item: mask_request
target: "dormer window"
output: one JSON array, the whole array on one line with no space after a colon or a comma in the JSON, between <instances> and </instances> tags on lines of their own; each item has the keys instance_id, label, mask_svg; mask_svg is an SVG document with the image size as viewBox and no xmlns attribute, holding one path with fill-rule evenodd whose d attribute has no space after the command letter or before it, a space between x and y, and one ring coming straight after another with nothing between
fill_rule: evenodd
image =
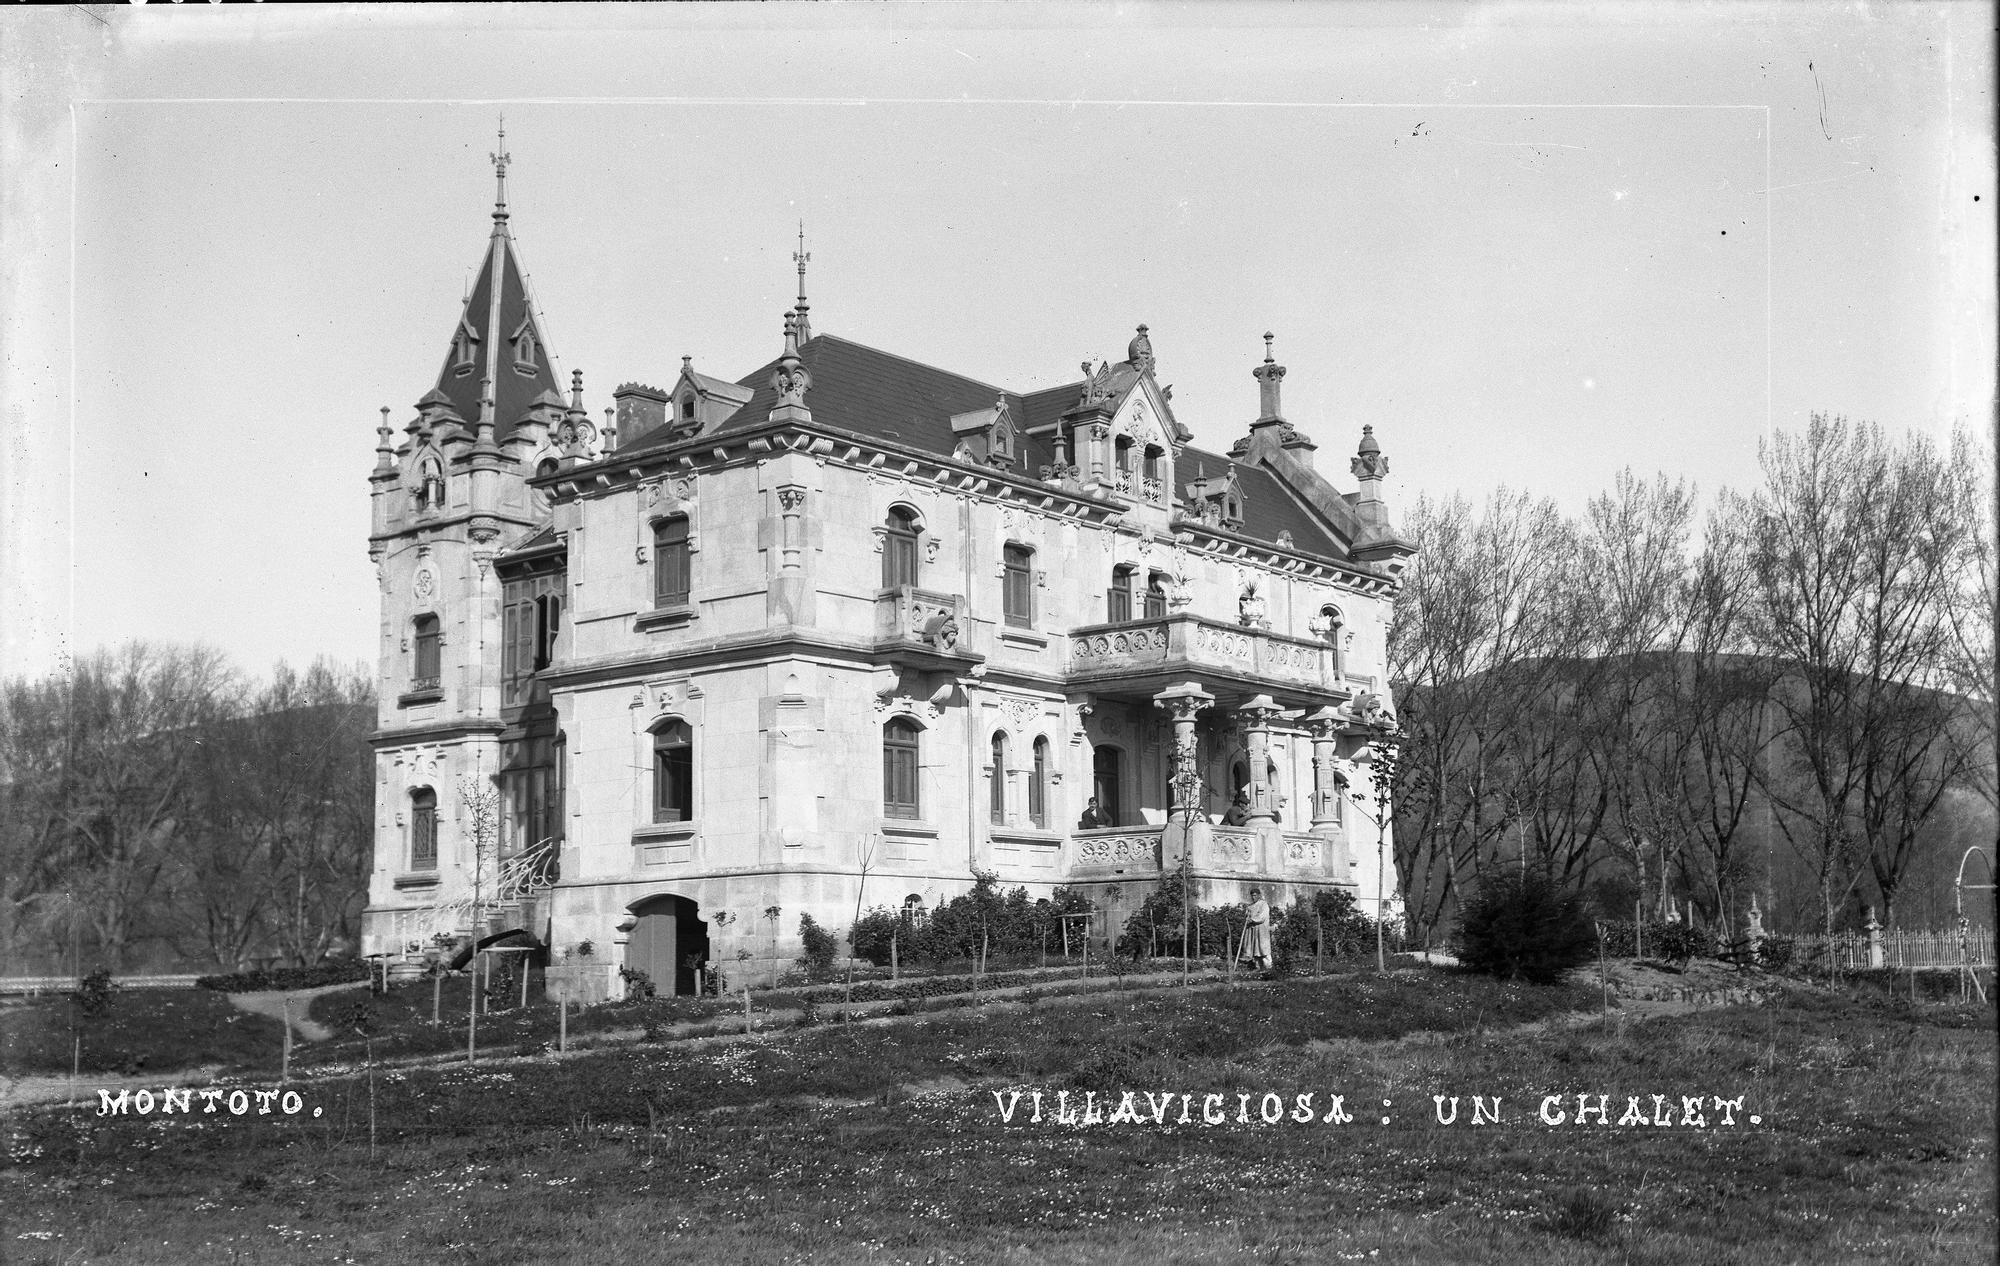
<instances>
[{"instance_id":1,"label":"dormer window","mask_svg":"<svg viewBox=\"0 0 2000 1266\"><path fill-rule=\"evenodd\" d=\"M467 376L472 373L476 365L479 336L463 318L453 340L451 353L455 376Z\"/></svg>"},{"instance_id":2,"label":"dormer window","mask_svg":"<svg viewBox=\"0 0 2000 1266\"><path fill-rule=\"evenodd\" d=\"M514 351L515 369L525 373L533 373L538 367L538 341L530 318L525 318L509 338Z\"/></svg>"},{"instance_id":3,"label":"dormer window","mask_svg":"<svg viewBox=\"0 0 2000 1266\"><path fill-rule=\"evenodd\" d=\"M691 392L682 396L680 402L680 421L687 425L693 425L696 420L695 398Z\"/></svg>"},{"instance_id":4,"label":"dormer window","mask_svg":"<svg viewBox=\"0 0 2000 1266\"><path fill-rule=\"evenodd\" d=\"M991 460L998 464L1011 461L1014 456L1012 429L1003 422L995 425L991 433Z\"/></svg>"}]
</instances>

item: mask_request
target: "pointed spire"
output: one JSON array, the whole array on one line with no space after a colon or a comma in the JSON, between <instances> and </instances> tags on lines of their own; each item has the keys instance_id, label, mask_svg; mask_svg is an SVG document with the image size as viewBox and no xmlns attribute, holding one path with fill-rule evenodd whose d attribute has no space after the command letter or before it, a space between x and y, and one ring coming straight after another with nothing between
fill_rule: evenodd
<instances>
[{"instance_id":1,"label":"pointed spire","mask_svg":"<svg viewBox=\"0 0 2000 1266\"><path fill-rule=\"evenodd\" d=\"M507 153L505 145L504 113L499 120L498 148L489 155L496 172L496 201L493 215L496 235L505 233L505 228L508 217L505 183L507 167L511 161L511 156Z\"/></svg>"},{"instance_id":2,"label":"pointed spire","mask_svg":"<svg viewBox=\"0 0 2000 1266\"><path fill-rule=\"evenodd\" d=\"M798 294L795 308L797 341L802 344L812 337L809 319L809 305L807 301L805 279L807 263L811 255L805 251L802 219L798 228L798 247L793 256L797 266L798 278Z\"/></svg>"},{"instance_id":3,"label":"pointed spire","mask_svg":"<svg viewBox=\"0 0 2000 1266\"><path fill-rule=\"evenodd\" d=\"M564 395L508 224L505 180L512 163L505 143L504 120L498 131L498 146L490 156L496 176L496 197L488 249L476 272L469 275L459 317L433 391L462 420L472 435L488 427L495 442L505 443L527 416L539 409L544 396L553 398L558 414L564 408Z\"/></svg>"},{"instance_id":4,"label":"pointed spire","mask_svg":"<svg viewBox=\"0 0 2000 1266\"><path fill-rule=\"evenodd\" d=\"M388 470L394 468L394 448L392 440L393 433L390 424L390 409L387 405L380 408L381 422L377 429L378 442L376 448L378 460L377 470Z\"/></svg>"},{"instance_id":5,"label":"pointed spire","mask_svg":"<svg viewBox=\"0 0 2000 1266\"><path fill-rule=\"evenodd\" d=\"M1260 383L1260 414L1255 425L1283 422L1280 400L1280 384L1286 372L1285 367L1276 363L1272 353L1273 333L1267 332L1264 336L1266 355L1262 365L1253 370L1253 375Z\"/></svg>"}]
</instances>

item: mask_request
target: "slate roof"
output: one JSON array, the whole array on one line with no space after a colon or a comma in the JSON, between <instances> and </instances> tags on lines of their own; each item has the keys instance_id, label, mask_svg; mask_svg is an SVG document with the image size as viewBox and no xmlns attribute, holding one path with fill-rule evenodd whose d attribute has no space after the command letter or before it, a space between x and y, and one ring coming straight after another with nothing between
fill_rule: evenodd
<instances>
[{"instance_id":1,"label":"slate roof","mask_svg":"<svg viewBox=\"0 0 2000 1266\"><path fill-rule=\"evenodd\" d=\"M543 335L543 326L527 292L523 271L503 224L494 233L460 317L478 339L472 364L459 365L454 354L459 326L454 324L436 387L469 425L479 422L482 378L490 374L496 386L495 441L504 443L515 424L546 391L563 400L552 357ZM537 350L534 369L525 373L517 367L512 339L525 320L533 331ZM496 324L492 305L496 253L499 259L500 306Z\"/></svg>"},{"instance_id":2,"label":"slate roof","mask_svg":"<svg viewBox=\"0 0 2000 1266\"><path fill-rule=\"evenodd\" d=\"M1000 469L1031 479L1054 460L1053 435L1026 435L1026 431L1053 423L1080 399L1081 381L1022 394L827 334L818 334L801 346L798 355L813 379L805 397L815 424L947 456L957 447L951 417L990 407L1004 397L1017 428L1017 456ZM1289 531L1295 550L1324 557L1346 559L1348 543L1268 469L1237 462L1217 453L1189 447L1175 460L1177 502L1183 500L1199 466L1214 476L1235 468L1244 503L1244 520L1237 534L1275 544L1280 533ZM711 433L744 431L764 425L777 399L769 381L778 363L775 358L737 381L754 392L750 400ZM633 456L680 442L661 428L633 438L616 451L619 457ZM1134 375L1118 376L1114 402L1137 381Z\"/></svg>"}]
</instances>

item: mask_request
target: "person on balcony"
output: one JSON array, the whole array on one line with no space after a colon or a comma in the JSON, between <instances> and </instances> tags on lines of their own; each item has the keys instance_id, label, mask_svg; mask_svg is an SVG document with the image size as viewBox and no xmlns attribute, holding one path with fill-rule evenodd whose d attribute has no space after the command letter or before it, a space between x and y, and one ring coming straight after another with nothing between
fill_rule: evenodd
<instances>
[{"instance_id":1,"label":"person on balcony","mask_svg":"<svg viewBox=\"0 0 2000 1266\"><path fill-rule=\"evenodd\" d=\"M1230 807L1225 811L1222 821L1223 826L1241 826L1246 824L1249 819L1250 805L1248 789L1239 789Z\"/></svg>"},{"instance_id":2,"label":"person on balcony","mask_svg":"<svg viewBox=\"0 0 2000 1266\"><path fill-rule=\"evenodd\" d=\"M1102 811L1095 797L1091 797L1087 802L1086 806L1078 822L1078 829L1088 830L1113 825Z\"/></svg>"},{"instance_id":3,"label":"person on balcony","mask_svg":"<svg viewBox=\"0 0 2000 1266\"><path fill-rule=\"evenodd\" d=\"M1272 946L1270 932L1270 907L1263 899L1259 889L1253 888L1249 892L1250 903L1246 911L1246 923L1239 957L1252 961L1261 970L1269 970L1271 966Z\"/></svg>"}]
</instances>

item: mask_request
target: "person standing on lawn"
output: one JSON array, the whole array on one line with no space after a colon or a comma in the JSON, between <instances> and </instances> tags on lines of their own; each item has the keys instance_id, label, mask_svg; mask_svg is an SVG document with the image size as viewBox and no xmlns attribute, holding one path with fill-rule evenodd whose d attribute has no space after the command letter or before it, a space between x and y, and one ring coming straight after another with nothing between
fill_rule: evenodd
<instances>
[{"instance_id":1,"label":"person standing on lawn","mask_svg":"<svg viewBox=\"0 0 2000 1266\"><path fill-rule=\"evenodd\" d=\"M1272 946L1270 934L1271 907L1263 900L1260 889L1252 888L1249 893L1250 903L1246 911L1246 923L1240 957L1254 961L1260 970L1269 970L1271 966Z\"/></svg>"}]
</instances>

